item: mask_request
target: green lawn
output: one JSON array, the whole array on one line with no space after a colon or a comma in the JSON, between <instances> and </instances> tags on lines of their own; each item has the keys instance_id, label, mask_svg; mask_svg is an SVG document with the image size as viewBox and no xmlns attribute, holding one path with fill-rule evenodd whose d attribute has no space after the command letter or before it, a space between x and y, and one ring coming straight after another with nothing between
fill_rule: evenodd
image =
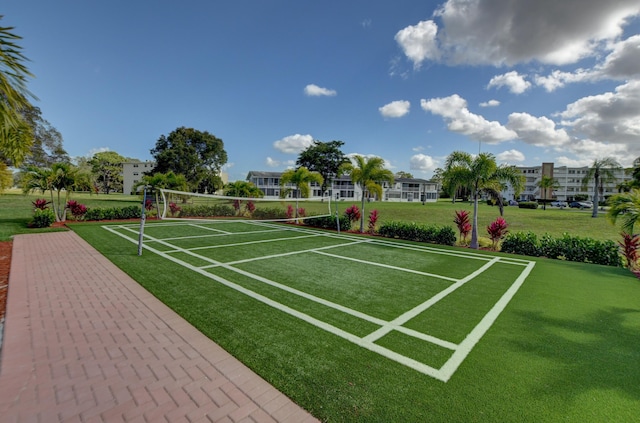
<instances>
[{"instance_id":1,"label":"green lawn","mask_svg":"<svg viewBox=\"0 0 640 423\"><path fill-rule=\"evenodd\" d=\"M640 330L640 282L625 269L534 258L535 267L508 306L446 383L390 360L215 281L200 272L189 271L147 250L140 258L134 244L107 231L98 224L76 224L72 229L179 314L321 420L352 422L539 422L634 421L640 413L640 351L637 347ZM402 277L382 267L376 273L354 262L338 261L322 256L311 261L301 258L261 260L235 265L245 272L267 274L293 288L307 291L382 318L389 318L431 294L433 287L420 289L421 278ZM505 290L514 278L513 266L504 265L434 308L406 325L460 343L470 323ZM363 250L345 247L339 253L355 260L390 261L413 270L430 270L458 277L478 265L465 258L446 259L410 250L393 260L387 252L369 246ZM278 292L221 266L209 271L282 302L289 301L292 308L301 308L335 325L362 335L371 330L370 323L359 323L335 313L309 307L306 300L294 300L289 293ZM447 352L396 332L380 340L380 344L436 366L445 361ZM256 256L248 249L227 255L199 249L196 254L225 262ZM259 254L286 253L292 241L283 242ZM192 241L184 240L180 247L193 249ZM443 248L448 251L468 253L469 249ZM582 214L565 210L567 218ZM147 229L154 232L151 222Z\"/></svg>"},{"instance_id":2,"label":"green lawn","mask_svg":"<svg viewBox=\"0 0 640 423\"><path fill-rule=\"evenodd\" d=\"M546 233L559 237L565 232L575 236L588 237L600 240L619 240L620 229L610 223L602 211L597 219L592 218L589 210L547 208L534 210L515 207L505 207L505 216L510 232L531 231L540 236ZM380 214L379 223L394 220L453 226L454 211L463 209L472 212L472 204L465 202L459 202L452 204L450 200L441 200L435 203L427 203L423 206L420 202L406 203L374 202L365 204L365 218L372 209L377 209ZM32 216L31 202L37 198L46 198L42 195L25 195L17 193L0 194L0 240L8 240L14 234L35 231L26 227ZM142 202L139 197L119 194L95 195L73 193L71 198L90 207L111 207L128 206ZM480 236L485 236L487 227L499 214L499 208L480 203L478 222ZM300 201L300 207L304 207L309 211L326 212L326 206L315 203L311 204ZM349 205L356 204L360 207L360 202L339 201L338 207L341 214Z\"/></svg>"}]
</instances>

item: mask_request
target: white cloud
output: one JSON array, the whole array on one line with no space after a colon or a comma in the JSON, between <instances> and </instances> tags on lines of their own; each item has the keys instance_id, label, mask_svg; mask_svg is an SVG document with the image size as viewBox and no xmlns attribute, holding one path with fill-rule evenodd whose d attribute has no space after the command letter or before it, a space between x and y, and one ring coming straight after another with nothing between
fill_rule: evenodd
<instances>
[{"instance_id":1,"label":"white cloud","mask_svg":"<svg viewBox=\"0 0 640 423\"><path fill-rule=\"evenodd\" d=\"M598 69L601 74L614 79L627 79L640 77L640 35L635 35L623 41L614 44L612 51L606 58L604 62Z\"/></svg>"},{"instance_id":2,"label":"white cloud","mask_svg":"<svg viewBox=\"0 0 640 423\"><path fill-rule=\"evenodd\" d=\"M396 118L401 117L409 113L410 109L410 102L405 100L400 100L394 101L383 106L378 109L381 115L386 118Z\"/></svg>"},{"instance_id":3,"label":"white cloud","mask_svg":"<svg viewBox=\"0 0 640 423\"><path fill-rule=\"evenodd\" d=\"M463 98L456 94L443 98L436 98L428 100L422 99L421 106L424 110L443 117L448 123L448 130L466 135L475 140L492 144L510 140L517 138L517 134L512 130L502 126L499 122L487 120L483 117L470 112L467 108L467 102Z\"/></svg>"},{"instance_id":4,"label":"white cloud","mask_svg":"<svg viewBox=\"0 0 640 423\"><path fill-rule=\"evenodd\" d=\"M572 140L566 130L561 128L556 128L555 122L546 117L536 117L526 113L513 113L509 115L506 127L517 133L517 137L528 144L541 147L560 147L569 144Z\"/></svg>"},{"instance_id":5,"label":"white cloud","mask_svg":"<svg viewBox=\"0 0 640 423\"><path fill-rule=\"evenodd\" d=\"M486 102L482 102L478 105L481 107L496 107L500 105L501 104L500 101L493 99Z\"/></svg>"},{"instance_id":6,"label":"white cloud","mask_svg":"<svg viewBox=\"0 0 640 423\"><path fill-rule=\"evenodd\" d=\"M533 78L536 85L544 87L547 92L552 92L564 86L568 83L572 83L590 81L597 79L597 74L591 70L578 69L573 72L567 72L556 70L552 71L548 76L543 76L537 75Z\"/></svg>"},{"instance_id":7,"label":"white cloud","mask_svg":"<svg viewBox=\"0 0 640 423\"><path fill-rule=\"evenodd\" d=\"M412 151L416 152L420 152L425 150L425 147L421 146L416 146L418 147L414 147L413 146Z\"/></svg>"},{"instance_id":8,"label":"white cloud","mask_svg":"<svg viewBox=\"0 0 640 423\"><path fill-rule=\"evenodd\" d=\"M307 135L295 134L283 138L277 141L275 141L273 145L275 149L284 153L291 154L297 154L312 145L313 141L313 137L307 133Z\"/></svg>"},{"instance_id":9,"label":"white cloud","mask_svg":"<svg viewBox=\"0 0 640 423\"><path fill-rule=\"evenodd\" d=\"M427 171L431 171L438 167L437 162L430 156L422 154L415 154L410 159L410 169L412 170Z\"/></svg>"},{"instance_id":10,"label":"white cloud","mask_svg":"<svg viewBox=\"0 0 640 423\"><path fill-rule=\"evenodd\" d=\"M109 147L99 147L97 148L93 148L89 150L86 157L92 158L91 157L98 153L111 151Z\"/></svg>"},{"instance_id":11,"label":"white cloud","mask_svg":"<svg viewBox=\"0 0 640 423\"><path fill-rule=\"evenodd\" d=\"M494 0L490 1L474 0L448 0L434 13L433 20L426 20L400 30L395 37L407 58L418 68L426 59L452 64L473 64L510 65L535 61L543 63L561 65L573 63L587 57L596 57L602 49L622 35L623 27L635 16L640 15L640 3L636 0L540 0L534 1Z\"/></svg>"},{"instance_id":12,"label":"white cloud","mask_svg":"<svg viewBox=\"0 0 640 423\"><path fill-rule=\"evenodd\" d=\"M265 164L269 167L279 167L281 164L281 162L270 157L267 157L265 161Z\"/></svg>"},{"instance_id":13,"label":"white cloud","mask_svg":"<svg viewBox=\"0 0 640 423\"><path fill-rule=\"evenodd\" d=\"M304 91L305 95L310 96L336 96L338 92L332 89L331 89L320 87L314 84L308 84L304 89Z\"/></svg>"},{"instance_id":14,"label":"white cloud","mask_svg":"<svg viewBox=\"0 0 640 423\"><path fill-rule=\"evenodd\" d=\"M395 39L402 49L404 53L414 64L414 68L418 69L423 61L427 59L436 60L440 59L440 52L438 46L436 37L438 30L437 24L431 20L426 21L422 21L413 26L409 26L397 32L395 36Z\"/></svg>"},{"instance_id":15,"label":"white cloud","mask_svg":"<svg viewBox=\"0 0 640 423\"><path fill-rule=\"evenodd\" d=\"M521 94L531 87L531 83L525 80L524 76L519 74L515 71L511 71L501 75L497 75L492 78L489 83L487 87L488 88L496 87L499 88L504 86L508 88L511 93L517 94Z\"/></svg>"},{"instance_id":16,"label":"white cloud","mask_svg":"<svg viewBox=\"0 0 640 423\"><path fill-rule=\"evenodd\" d=\"M383 167L386 169L392 170L396 167L392 165L390 161L379 156L374 154L367 154L353 153L349 153L344 155L350 159L353 164L355 164L354 157L355 156L360 156L366 159L372 158L373 157L377 157L382 158L383 162Z\"/></svg>"},{"instance_id":17,"label":"white cloud","mask_svg":"<svg viewBox=\"0 0 640 423\"><path fill-rule=\"evenodd\" d=\"M636 147L640 138L640 80L633 80L617 87L614 92L608 92L598 95L584 97L569 105L560 115L563 119L562 124L570 127L575 131L584 135L588 138L604 142L627 144L629 148L638 151Z\"/></svg>"},{"instance_id":18,"label":"white cloud","mask_svg":"<svg viewBox=\"0 0 640 423\"><path fill-rule=\"evenodd\" d=\"M523 153L515 149L511 149L503 152L496 155L496 159L501 162L504 162L510 164L514 162L522 162L526 159Z\"/></svg>"}]
</instances>

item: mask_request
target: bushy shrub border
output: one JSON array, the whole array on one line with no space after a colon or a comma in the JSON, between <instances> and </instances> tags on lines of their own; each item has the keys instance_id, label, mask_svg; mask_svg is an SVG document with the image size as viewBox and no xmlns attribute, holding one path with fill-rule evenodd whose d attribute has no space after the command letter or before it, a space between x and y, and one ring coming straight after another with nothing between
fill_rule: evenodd
<instances>
[{"instance_id":1,"label":"bushy shrub border","mask_svg":"<svg viewBox=\"0 0 640 423\"><path fill-rule=\"evenodd\" d=\"M538 207L538 203L536 202L521 202L517 204L519 208L532 209L537 209Z\"/></svg>"},{"instance_id":2,"label":"bushy shrub border","mask_svg":"<svg viewBox=\"0 0 640 423\"><path fill-rule=\"evenodd\" d=\"M384 237L401 239L420 242L434 243L437 244L454 246L456 239L455 232L452 227L448 226L441 227L436 225L427 225L421 224L392 221L383 223L378 230L378 234Z\"/></svg>"},{"instance_id":3,"label":"bushy shrub border","mask_svg":"<svg viewBox=\"0 0 640 423\"><path fill-rule=\"evenodd\" d=\"M51 226L55 221L55 215L53 211L48 208L40 209L42 208L36 208L34 211L33 219L30 225L35 228L46 228Z\"/></svg>"},{"instance_id":4,"label":"bushy shrub border","mask_svg":"<svg viewBox=\"0 0 640 423\"><path fill-rule=\"evenodd\" d=\"M236 210L232 206L226 205L218 204L213 206L201 205L186 205L182 206L179 212L179 217L231 217L236 215Z\"/></svg>"},{"instance_id":5,"label":"bushy shrub border","mask_svg":"<svg viewBox=\"0 0 640 423\"><path fill-rule=\"evenodd\" d=\"M116 207L112 208L89 208L84 215L83 220L88 221L109 220L130 219L141 218L141 206L128 206L119 208Z\"/></svg>"},{"instance_id":6,"label":"bushy shrub border","mask_svg":"<svg viewBox=\"0 0 640 423\"><path fill-rule=\"evenodd\" d=\"M501 252L531 256L539 256L548 258L613 266L623 266L618 245L611 240L601 241L590 238L584 238L570 235L565 233L561 238L555 238L547 234L543 235L540 239L532 232L520 232L510 234L502 241Z\"/></svg>"},{"instance_id":7,"label":"bushy shrub border","mask_svg":"<svg viewBox=\"0 0 640 423\"><path fill-rule=\"evenodd\" d=\"M321 217L316 217L308 218L303 221L307 226L310 226L325 229L330 229L337 230L336 218L333 216L323 216ZM351 229L351 221L348 215L344 215L339 218L341 232L342 231L347 231Z\"/></svg>"}]
</instances>

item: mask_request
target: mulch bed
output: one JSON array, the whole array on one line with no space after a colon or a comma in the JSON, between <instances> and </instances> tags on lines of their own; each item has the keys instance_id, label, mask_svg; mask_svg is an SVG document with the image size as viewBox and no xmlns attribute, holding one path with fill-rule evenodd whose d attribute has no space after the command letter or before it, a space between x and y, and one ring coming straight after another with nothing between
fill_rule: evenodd
<instances>
[{"instance_id":1,"label":"mulch bed","mask_svg":"<svg viewBox=\"0 0 640 423\"><path fill-rule=\"evenodd\" d=\"M0 242L0 321L4 318L6 310L6 303L8 287L12 247L12 241Z\"/></svg>"}]
</instances>

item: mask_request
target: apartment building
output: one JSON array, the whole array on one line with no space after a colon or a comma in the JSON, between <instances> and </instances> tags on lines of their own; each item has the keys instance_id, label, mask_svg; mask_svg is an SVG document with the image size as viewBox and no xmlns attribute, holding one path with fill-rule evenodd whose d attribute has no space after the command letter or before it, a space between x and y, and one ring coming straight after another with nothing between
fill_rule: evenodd
<instances>
[{"instance_id":1,"label":"apartment building","mask_svg":"<svg viewBox=\"0 0 640 423\"><path fill-rule=\"evenodd\" d=\"M136 194L132 192L133 186L140 181L145 173L151 171L155 166L155 162L151 161L144 162L122 162L123 167L122 171L123 179L123 193L128 194ZM221 171L220 176L224 184L228 184L228 174Z\"/></svg>"},{"instance_id":2,"label":"apartment building","mask_svg":"<svg viewBox=\"0 0 640 423\"><path fill-rule=\"evenodd\" d=\"M508 200L514 199L520 201L532 201L538 199L551 199L559 201L574 201L577 196L586 196L588 200L593 200L595 182L592 178L584 188L582 181L589 173L590 167L569 167L565 166L555 167L553 163L543 163L539 166L523 167L517 167L522 173L525 178L525 184L524 191L516 198L513 188L509 186L503 193L503 197ZM601 181L601 190L599 194L601 200L617 193L617 185L632 178L624 173L624 169L614 170L615 180L607 182ZM549 189L545 192L537 186L544 175L554 178L559 185L554 189Z\"/></svg>"},{"instance_id":3,"label":"apartment building","mask_svg":"<svg viewBox=\"0 0 640 423\"><path fill-rule=\"evenodd\" d=\"M414 178L397 178L392 185L383 181L383 199L373 199L394 202L409 202L413 201L432 202L437 201L439 187L436 182ZM359 186L353 183L347 175L332 180L326 193L321 193L321 186L316 183L311 183L310 198L320 198L324 196L337 196L342 200L361 201L363 193ZM283 187L279 184L283 172L250 171L246 179L262 191L266 198L279 198ZM294 197L295 186L288 184L283 188L291 190L286 197Z\"/></svg>"}]
</instances>

